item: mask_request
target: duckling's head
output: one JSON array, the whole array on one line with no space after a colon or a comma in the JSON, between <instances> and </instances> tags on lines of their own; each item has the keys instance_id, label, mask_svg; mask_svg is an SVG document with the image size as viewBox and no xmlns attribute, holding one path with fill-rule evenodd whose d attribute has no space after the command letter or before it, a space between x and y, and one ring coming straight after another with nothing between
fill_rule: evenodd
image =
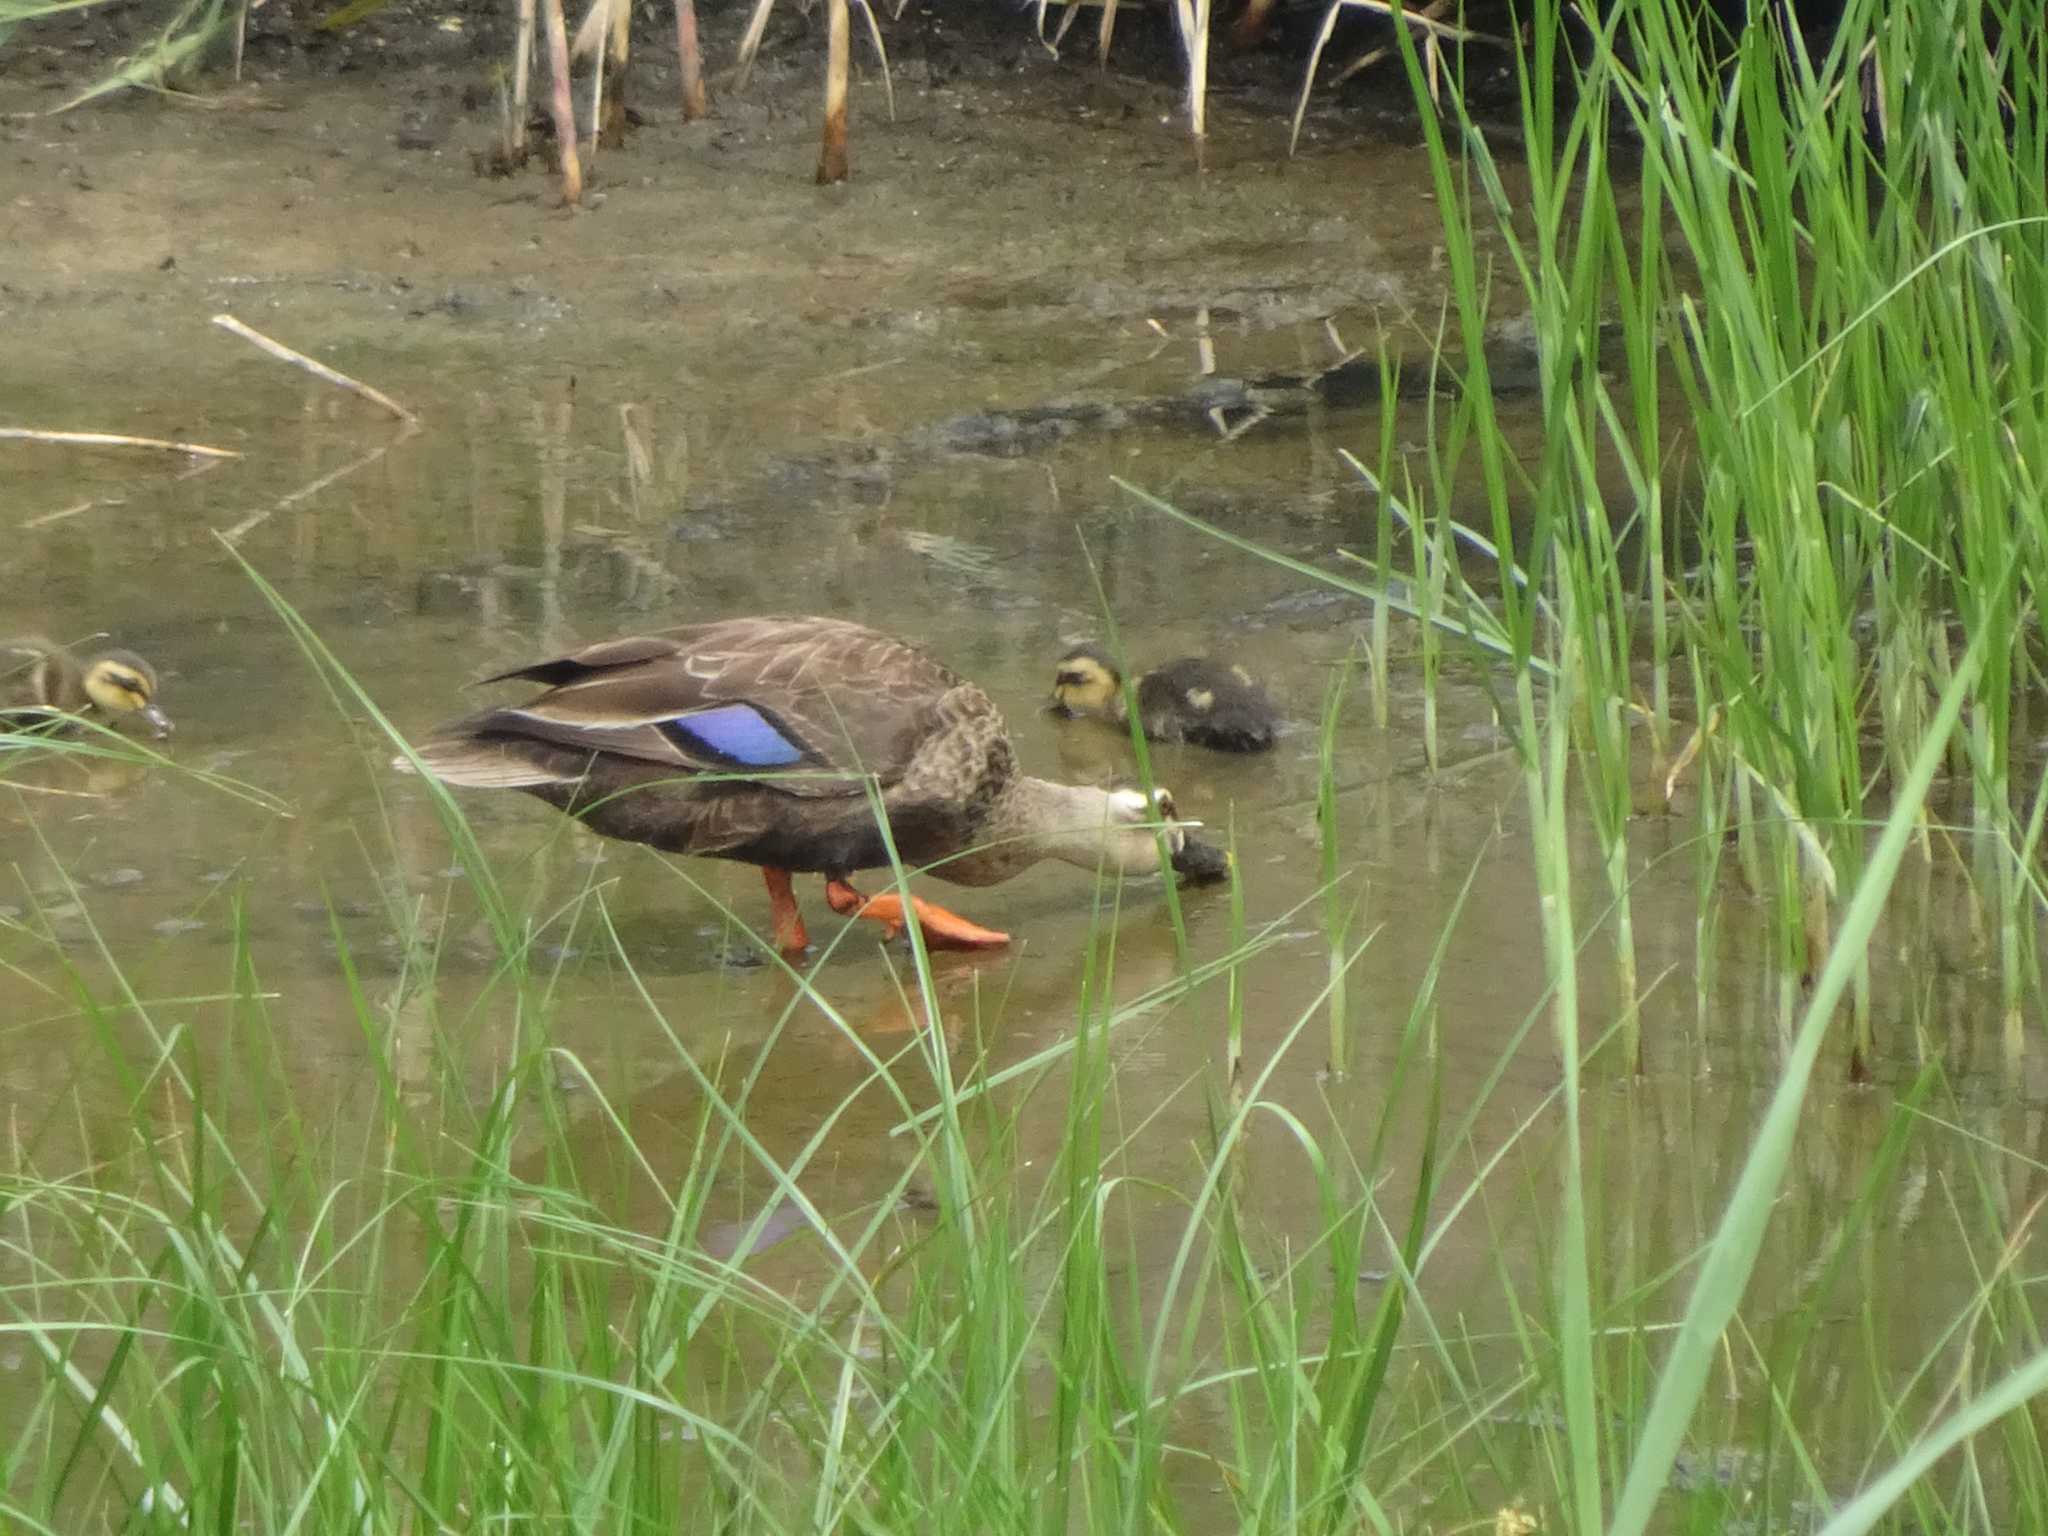
<instances>
[{"instance_id":1,"label":"duckling's head","mask_svg":"<svg viewBox=\"0 0 2048 1536\"><path fill-rule=\"evenodd\" d=\"M97 653L86 665L82 679L83 689L94 706L112 719L135 713L151 725L158 739L170 735L172 723L154 700L158 678L149 663L132 652L116 649Z\"/></svg>"},{"instance_id":2,"label":"duckling's head","mask_svg":"<svg viewBox=\"0 0 2048 1536\"><path fill-rule=\"evenodd\" d=\"M1122 677L1116 665L1107 652L1092 644L1071 648L1057 662L1050 706L1054 712L1069 717L1085 715L1115 715L1122 695Z\"/></svg>"}]
</instances>

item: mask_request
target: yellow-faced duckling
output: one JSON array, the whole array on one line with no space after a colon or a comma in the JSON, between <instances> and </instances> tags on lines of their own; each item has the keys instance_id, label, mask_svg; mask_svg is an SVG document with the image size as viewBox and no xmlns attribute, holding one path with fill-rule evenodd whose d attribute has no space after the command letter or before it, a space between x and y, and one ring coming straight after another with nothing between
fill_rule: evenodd
<instances>
[{"instance_id":1,"label":"yellow-faced duckling","mask_svg":"<svg viewBox=\"0 0 2048 1536\"><path fill-rule=\"evenodd\" d=\"M489 709L443 726L417 749L421 766L449 785L524 789L605 835L670 851L748 862L763 869L779 947L798 952L809 942L791 887L792 872L821 873L832 910L881 921L892 938L907 919L898 895L863 896L848 877L891 863L868 786L873 785L901 862L958 885L991 886L1046 858L1140 875L1161 869L1161 825L1172 868L1199 880L1226 872L1224 854L1187 836L1168 795L1064 785L1026 775L1018 768L1003 719L987 694L904 641L853 623L823 617L744 617L609 641L498 674L485 682L525 679L546 689L524 704ZM915 897L911 911L930 947L985 948L1009 938Z\"/></svg>"},{"instance_id":2,"label":"yellow-faced duckling","mask_svg":"<svg viewBox=\"0 0 2048 1536\"><path fill-rule=\"evenodd\" d=\"M158 690L157 674L147 661L130 650L110 648L89 652L82 661L63 647L37 638L0 643L0 715L78 716L96 712L111 722L135 716L148 724L159 739L171 734L172 722L155 701Z\"/></svg>"},{"instance_id":3,"label":"yellow-faced duckling","mask_svg":"<svg viewBox=\"0 0 2048 1536\"><path fill-rule=\"evenodd\" d=\"M1253 752L1270 749L1278 733L1278 713L1269 695L1243 667L1192 655L1171 661L1141 675L1135 688L1141 728L1150 740L1184 741L1224 751ZM1056 665L1051 708L1064 716L1094 716L1125 725L1129 712L1121 674L1113 658L1099 646L1079 645L1066 652Z\"/></svg>"}]
</instances>

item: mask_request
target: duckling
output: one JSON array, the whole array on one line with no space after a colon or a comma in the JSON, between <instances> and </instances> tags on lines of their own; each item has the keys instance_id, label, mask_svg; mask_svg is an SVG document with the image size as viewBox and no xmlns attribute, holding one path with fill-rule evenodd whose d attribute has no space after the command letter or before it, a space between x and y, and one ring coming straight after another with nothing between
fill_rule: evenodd
<instances>
[{"instance_id":1,"label":"duckling","mask_svg":"<svg viewBox=\"0 0 2048 1536\"><path fill-rule=\"evenodd\" d=\"M150 664L132 651L112 647L91 652L83 662L60 645L34 638L0 643L0 715L80 716L94 711L112 721L136 715L149 724L159 740L172 733L172 722L155 701L159 679Z\"/></svg>"},{"instance_id":2,"label":"duckling","mask_svg":"<svg viewBox=\"0 0 2048 1536\"><path fill-rule=\"evenodd\" d=\"M1147 738L1166 741L1185 741L1223 751L1254 752L1271 748L1278 733L1278 713L1269 695L1242 666L1190 655L1168 662L1142 675L1135 685L1140 721ZM1112 657L1097 645L1078 645L1067 651L1056 664L1051 709L1066 717L1088 715L1123 723L1128 717L1122 676Z\"/></svg>"},{"instance_id":3,"label":"duckling","mask_svg":"<svg viewBox=\"0 0 2048 1536\"><path fill-rule=\"evenodd\" d=\"M942 880L975 887L999 883L1044 858L1138 874L1160 871L1162 822L1166 861L1196 881L1223 878L1229 867L1223 852L1189 837L1167 793L1063 785L1022 772L1001 715L987 694L917 648L864 626L832 618L760 616L728 619L613 640L498 674L485 682L525 680L545 689L523 704L489 709L442 726L417 748L418 765L445 784L525 790L605 835L671 852L730 859L763 869L778 948L801 952L809 942L790 884L792 872L820 873L833 911L881 921L888 937L915 921L931 947L993 948L1010 939L917 897L906 907L894 891L869 898L850 885L852 873L890 866L892 854Z\"/></svg>"}]
</instances>

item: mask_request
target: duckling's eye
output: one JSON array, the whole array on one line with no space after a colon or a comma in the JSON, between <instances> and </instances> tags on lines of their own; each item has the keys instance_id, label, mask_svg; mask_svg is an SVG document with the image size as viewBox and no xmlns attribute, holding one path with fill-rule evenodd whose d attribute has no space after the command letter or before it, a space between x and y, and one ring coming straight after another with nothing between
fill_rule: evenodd
<instances>
[{"instance_id":1,"label":"duckling's eye","mask_svg":"<svg viewBox=\"0 0 2048 1536\"><path fill-rule=\"evenodd\" d=\"M1085 675L1078 671L1062 671L1056 674L1056 686L1082 686L1086 680Z\"/></svg>"},{"instance_id":2,"label":"duckling's eye","mask_svg":"<svg viewBox=\"0 0 2048 1536\"><path fill-rule=\"evenodd\" d=\"M138 697L146 698L148 694L147 685L141 678L133 674L115 673L110 676L109 681L120 690Z\"/></svg>"}]
</instances>

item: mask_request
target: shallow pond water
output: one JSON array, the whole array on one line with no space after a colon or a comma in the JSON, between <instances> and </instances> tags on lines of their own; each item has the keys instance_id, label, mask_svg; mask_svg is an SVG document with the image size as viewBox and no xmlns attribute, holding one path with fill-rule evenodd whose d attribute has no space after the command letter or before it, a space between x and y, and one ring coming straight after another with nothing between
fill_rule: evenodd
<instances>
[{"instance_id":1,"label":"shallow pond water","mask_svg":"<svg viewBox=\"0 0 2048 1536\"><path fill-rule=\"evenodd\" d=\"M1377 411L1317 411L1225 437L1196 425L1080 426L965 452L919 433L936 421L1054 401L1170 398L1220 374L1313 370L1379 335L1427 337L1441 301L1433 210L1420 151L1384 141L1277 165L1273 123L1246 116L1197 179L1139 85L1119 133L1094 128L1106 85L1046 78L1032 88L907 91L904 120L858 138L856 183L822 195L804 183L806 122L735 102L714 137L659 124L611 162L603 206L573 218L473 179L454 153L404 156L385 146L400 90L275 85L291 111L175 117L141 104L9 126L0 204L28 215L0 278L10 349L0 424L142 433L217 443L244 456L204 470L152 455L0 444L0 629L74 638L109 629L162 667L177 759L275 796L279 810L170 774L47 773L0 797L0 1010L7 1114L47 1173L122 1150L134 1111L74 1005L71 978L116 997L101 942L156 1019L208 1030L244 934L258 968L271 1056L338 1145L374 1111L337 932L372 989L402 975L401 908L440 942L438 1032L397 1043L401 1062L458 1045L481 1094L507 1060L512 1021L482 1006L495 957L440 823L356 701L330 693L240 564L275 584L398 729L415 735L467 707L474 677L617 632L752 610L837 613L913 637L997 698L1033 771L1085 781L1129 772L1128 743L1040 709L1060 646L1100 633L1097 582L1135 659L1214 649L1268 678L1290 721L1277 750L1257 759L1162 747L1152 761L1184 811L1236 839L1249 926L1273 938L1245 967L1247 1056L1257 1069L1311 1015L1265 1090L1321 1130L1365 1144L1380 1123L1385 1066L1469 879L1434 1001L1447 1105L1483 1100L1442 1212L1479 1177L1421 1278L1435 1309L1482 1334L1503 1324L1502 1280L1532 1282L1547 1263L1558 1060L1540 1011L1546 985L1520 781L1492 713L1502 678L1459 658L1438 685L1447 771L1426 770L1414 645L1397 620L1388 698L1356 674L1334 733L1342 903L1352 944L1350 1071L1329 1075L1318 998L1330 971L1317 807L1324 697L1369 630L1362 604L1147 510L1111 483L1117 476L1301 561L1366 543L1371 503L1337 452L1378 453ZM697 1097L654 1013L707 1056L748 1060L791 1011L749 1101L750 1125L770 1150L798 1146L867 1071L855 1050L733 924L767 922L755 871L599 843L525 797L463 796L486 853L537 924L554 1034L610 1099L632 1106L651 1167L688 1161ZM1584 1106L1616 1270L1650 1277L1682 1263L1710 1228L1776 1073L1780 985L1729 876L1711 994L1698 993L1689 823L1643 818L1635 904L1648 1076L1596 1078ZM2003 1055L1976 968L1915 951L1876 957L1880 1086L1850 1090L1832 1059L1755 1294L1757 1316L1800 1291L1812 1250L1868 1170L1900 1084L1924 1048L1945 1053L1969 1129L2005 1146L2042 1143L2040 1064ZM1224 1024L1214 993L1172 997L1184 961L1157 886L1121 893L1114 994L1166 997L1113 1044L1131 1171L1175 1186L1195 1171ZM1094 910L1088 877L1048 865L955 905L1018 936L1007 954L936 962L962 1062L1015 1063L1072 1032ZM1945 1201L1928 1197L1878 1226L1853 1285L1904 1283L1879 1350L1906 1371L1977 1284ZM901 959L853 933L814 980L852 1027L891 1050L905 1038ZM839 1122L810 1178L827 1214L872 1201L902 1156L885 1105ZM420 413L412 432L209 327L223 309L370 381ZM1313 1234L1316 1200L1278 1136L1252 1149L1274 1231ZM1851 1473L1874 1440L1877 1407L1845 1391L1824 1440ZM1179 898L1193 959L1229 948L1228 900L1197 890ZM1166 1265L1175 1210L1132 1213L1141 1263ZM1027 1166L1061 1119L1055 1090L1020 1120ZM1730 1437L1765 1410L1753 1370L1731 1379ZM1973 1177L1927 1138L1911 1188ZM1605 1028L1617 1009L1593 938L1586 1017ZM810 880L798 892L820 942L840 932ZM1959 899L1932 879L1900 899L1939 913ZM618 1215L654 1222L657 1201L626 1183ZM1590 834L1579 853L1589 911L1602 887ZM1431 429L1414 401L1397 406L1404 445ZM1843 1370L1860 1374L1865 1340L1842 1328ZM1933 1018L1949 1038L1916 1041L1906 1020Z\"/></svg>"}]
</instances>

